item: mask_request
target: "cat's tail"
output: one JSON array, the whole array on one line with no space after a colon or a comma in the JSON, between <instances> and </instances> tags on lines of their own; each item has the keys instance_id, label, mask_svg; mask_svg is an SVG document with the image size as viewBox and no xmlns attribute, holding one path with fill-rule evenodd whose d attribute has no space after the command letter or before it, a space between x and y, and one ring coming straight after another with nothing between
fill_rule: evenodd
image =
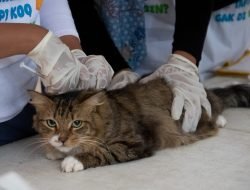
<instances>
[{"instance_id":1,"label":"cat's tail","mask_svg":"<svg viewBox=\"0 0 250 190\"><path fill-rule=\"evenodd\" d=\"M224 108L233 107L250 107L250 84L242 84L240 85L235 85L224 88L209 89L221 100L221 101L224 107Z\"/></svg>"}]
</instances>

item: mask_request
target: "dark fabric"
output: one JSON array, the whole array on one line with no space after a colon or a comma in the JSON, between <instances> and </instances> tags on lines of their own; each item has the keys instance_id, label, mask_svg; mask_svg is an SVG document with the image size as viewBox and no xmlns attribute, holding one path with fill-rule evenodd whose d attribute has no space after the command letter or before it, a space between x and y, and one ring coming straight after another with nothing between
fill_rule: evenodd
<instances>
[{"instance_id":1,"label":"dark fabric","mask_svg":"<svg viewBox=\"0 0 250 190\"><path fill-rule=\"evenodd\" d=\"M177 50L185 51L191 54L196 58L198 63L200 61L207 30L208 25L212 12L216 10L220 9L232 3L238 1L236 0L176 0L176 20L174 37L173 48L173 52ZM128 68L128 65L119 52L112 41L108 33L95 8L94 0L68 0L76 25L76 26L80 36L82 46L84 50L87 54L99 54L104 55L113 68L116 72L124 68Z\"/></svg>"},{"instance_id":2,"label":"dark fabric","mask_svg":"<svg viewBox=\"0 0 250 190\"><path fill-rule=\"evenodd\" d=\"M185 51L189 53L195 57L198 63L200 61L204 43L210 18L213 11L224 7L238 0L187 0L189 1L181 0L176 0L176 19L174 36L173 47L173 51L180 50Z\"/></svg>"},{"instance_id":3,"label":"dark fabric","mask_svg":"<svg viewBox=\"0 0 250 190\"><path fill-rule=\"evenodd\" d=\"M213 9L214 11L220 9L233 3L239 0L215 0L214 3L215 1Z\"/></svg>"},{"instance_id":4,"label":"dark fabric","mask_svg":"<svg viewBox=\"0 0 250 190\"><path fill-rule=\"evenodd\" d=\"M110 64L114 70L116 72L129 67L127 63L121 55L118 50L114 44L107 31L104 24L101 20L95 6L94 0L69 0L69 5L71 9L72 13L79 35L81 41L81 45L85 53L88 54L103 55Z\"/></svg>"},{"instance_id":5,"label":"dark fabric","mask_svg":"<svg viewBox=\"0 0 250 190\"><path fill-rule=\"evenodd\" d=\"M35 113L35 109L29 104L27 104L20 114L17 115L17 116L10 120L6 122L0 123L0 145L2 145L13 142L20 139L34 135L36 133L32 127L32 120L33 116Z\"/></svg>"}]
</instances>

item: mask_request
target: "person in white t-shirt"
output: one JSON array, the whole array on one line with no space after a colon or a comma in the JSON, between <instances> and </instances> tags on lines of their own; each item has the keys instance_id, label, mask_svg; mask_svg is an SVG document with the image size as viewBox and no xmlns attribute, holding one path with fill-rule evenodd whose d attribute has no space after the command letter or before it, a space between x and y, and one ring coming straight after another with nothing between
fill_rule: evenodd
<instances>
[{"instance_id":1,"label":"person in white t-shirt","mask_svg":"<svg viewBox=\"0 0 250 190\"><path fill-rule=\"evenodd\" d=\"M38 80L39 75L46 92L52 94L58 94L73 90L93 88L99 89L106 88L109 84L113 75L113 70L103 56L86 55L81 48L80 41L66 0L29 0L25 1L17 0L15 1L0 1L0 84L1 88L0 93L0 145L6 144L14 141L34 134L32 127L32 118L34 114L34 110L28 102L29 98L27 90L34 90Z\"/></svg>"}]
</instances>

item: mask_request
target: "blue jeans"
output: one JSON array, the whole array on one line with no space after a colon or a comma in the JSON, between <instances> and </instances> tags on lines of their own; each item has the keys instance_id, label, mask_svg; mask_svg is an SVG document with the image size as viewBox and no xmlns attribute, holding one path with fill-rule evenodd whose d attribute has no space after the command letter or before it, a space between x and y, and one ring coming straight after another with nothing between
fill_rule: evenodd
<instances>
[{"instance_id":1,"label":"blue jeans","mask_svg":"<svg viewBox=\"0 0 250 190\"><path fill-rule=\"evenodd\" d=\"M37 133L35 131L32 127L32 120L33 116L35 113L35 109L29 104L27 104L22 111L22 112L17 115L17 116L10 120L2 123L0 123L0 146L5 144L10 143L23 138L31 136Z\"/></svg>"}]
</instances>

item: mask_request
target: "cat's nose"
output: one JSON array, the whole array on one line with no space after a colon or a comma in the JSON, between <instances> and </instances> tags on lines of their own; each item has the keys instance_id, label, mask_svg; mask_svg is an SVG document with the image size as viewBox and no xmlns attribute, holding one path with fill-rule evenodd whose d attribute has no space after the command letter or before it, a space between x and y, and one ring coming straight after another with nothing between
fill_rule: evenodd
<instances>
[{"instance_id":1,"label":"cat's nose","mask_svg":"<svg viewBox=\"0 0 250 190\"><path fill-rule=\"evenodd\" d=\"M67 137L64 136L60 136L58 140L64 144L66 142L67 138Z\"/></svg>"}]
</instances>

